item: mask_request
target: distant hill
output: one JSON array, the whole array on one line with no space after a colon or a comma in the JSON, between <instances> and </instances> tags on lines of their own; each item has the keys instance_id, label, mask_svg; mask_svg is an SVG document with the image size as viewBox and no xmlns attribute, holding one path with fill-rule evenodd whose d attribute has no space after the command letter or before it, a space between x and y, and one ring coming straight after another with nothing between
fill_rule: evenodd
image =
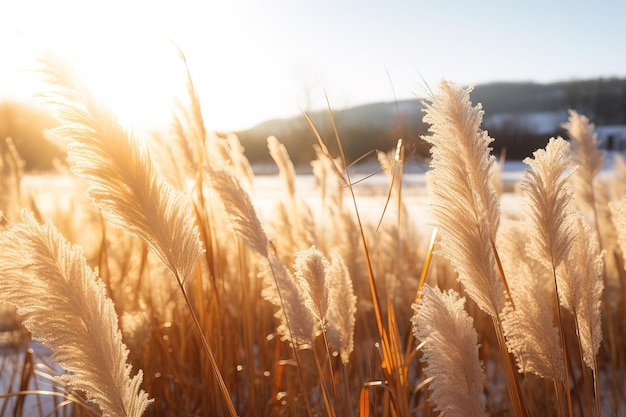
<instances>
[{"instance_id":1,"label":"distant hill","mask_svg":"<svg viewBox=\"0 0 626 417\"><path fill-rule=\"evenodd\" d=\"M521 159L530 155L536 149L545 145L550 137L564 134L561 124L568 119L567 109L574 109L590 118L597 126L626 124L626 78L612 78L544 84L525 82L502 82L476 86L470 95L473 103L481 103L485 113L483 126L495 140L493 147L496 154L506 147L508 159ZM397 102L375 103L332 111L347 158L351 161L376 149L385 150L394 149L398 138L402 137L405 141L409 156L419 159L428 157L428 147L420 137L427 132L428 127L422 121L423 114L421 100L416 99ZM266 137L273 134L286 146L295 164L306 165L315 157L313 145L317 141L302 115L294 117L267 121L245 131L236 132L246 150L246 154L253 163L270 162L266 146ZM327 145L333 150L335 141L328 111L313 111L309 116Z\"/></svg>"},{"instance_id":2,"label":"distant hill","mask_svg":"<svg viewBox=\"0 0 626 417\"><path fill-rule=\"evenodd\" d=\"M596 125L600 137L622 149L626 148L626 77L540 84L527 82L492 83L476 86L471 94L472 103L481 103L485 112L483 126L495 140L493 146L496 156L505 147L508 159L522 159L546 144L550 136L565 135L560 125L568 119L567 109L574 109L590 118ZM342 145L349 161L353 161L365 154L373 157L373 150L394 150L398 139L402 137L406 145L406 158L422 159L428 157L428 146L420 137L428 132L428 126L423 123L422 104L418 98L395 102L374 103L343 109L332 110ZM65 160L64 151L43 138L42 130L55 126L55 119L44 109L26 102L0 102L0 140L11 136L25 163L25 170L51 170L53 159ZM311 160L315 158L315 137L301 114L290 118L270 120L244 131L235 132L246 149L246 154L253 164L271 163L266 143L267 136L274 135L286 146L295 165L299 167L308 167ZM320 109L309 114L314 125L333 154L338 155L335 143L335 137L328 112Z\"/></svg>"}]
</instances>

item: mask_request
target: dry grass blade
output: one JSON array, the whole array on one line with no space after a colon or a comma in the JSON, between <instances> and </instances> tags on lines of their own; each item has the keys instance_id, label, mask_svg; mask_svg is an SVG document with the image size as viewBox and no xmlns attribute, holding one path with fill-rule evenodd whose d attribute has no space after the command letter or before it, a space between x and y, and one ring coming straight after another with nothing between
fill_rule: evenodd
<instances>
[{"instance_id":1,"label":"dry grass blade","mask_svg":"<svg viewBox=\"0 0 626 417\"><path fill-rule=\"evenodd\" d=\"M438 232L438 227L434 227L432 232L431 239L429 245L427 254L422 271L419 282L417 292L415 298L415 303L419 306L419 302L421 298L421 291L424 285L431 263L437 236ZM414 310L415 316L418 312L419 308Z\"/></svg>"}]
</instances>

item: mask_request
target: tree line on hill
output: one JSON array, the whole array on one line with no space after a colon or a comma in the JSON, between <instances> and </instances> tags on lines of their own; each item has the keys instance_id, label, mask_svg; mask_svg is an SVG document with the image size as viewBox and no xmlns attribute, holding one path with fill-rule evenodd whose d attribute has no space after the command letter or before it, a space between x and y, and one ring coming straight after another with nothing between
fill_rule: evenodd
<instances>
[{"instance_id":1,"label":"tree line on hill","mask_svg":"<svg viewBox=\"0 0 626 417\"><path fill-rule=\"evenodd\" d=\"M626 125L626 78L603 78L599 79L572 81L543 84L524 82L493 83L476 86L471 94L472 103L481 103L485 112L484 127L495 140L492 145L497 156L505 147L508 159L522 159L546 144L550 137L565 134L559 124L566 121L568 109L573 109L586 116L598 126L611 125ZM374 158L376 150L387 151L395 149L398 138L402 138L406 146L405 156L410 159L425 160L429 154L429 147L420 137L428 133L428 126L422 122L423 106L419 98L389 103L375 103L344 109L334 109L332 114L342 146L349 162L364 157ZM11 137L24 162L26 171L45 171L53 168L55 159L65 161L63 149L45 139L43 131L55 125L54 118L42 108L19 102L0 102L0 138ZM290 118L270 120L247 130L236 132L252 165L271 163L266 140L269 135L276 136L286 147L296 167L307 167L315 157L316 137L302 114ZM333 154L338 154L333 125L328 111L314 111L308 115L323 140ZM555 121L540 128L532 125L536 115L551 117Z\"/></svg>"}]
</instances>

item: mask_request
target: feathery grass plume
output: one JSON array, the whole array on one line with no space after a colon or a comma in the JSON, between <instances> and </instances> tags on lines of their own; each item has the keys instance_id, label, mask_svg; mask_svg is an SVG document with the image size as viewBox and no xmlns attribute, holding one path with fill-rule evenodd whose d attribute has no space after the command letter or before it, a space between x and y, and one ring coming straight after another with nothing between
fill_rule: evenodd
<instances>
[{"instance_id":1,"label":"feathery grass plume","mask_svg":"<svg viewBox=\"0 0 626 417\"><path fill-rule=\"evenodd\" d=\"M430 384L432 392L431 399L436 405L435 410L445 417L471 417L486 416L483 392L483 384L486 378L478 354L478 337L473 325L473 320L466 312L464 308L465 299L452 290L445 292L424 284L419 305L413 303L413 308L419 313L412 317L413 333L416 339L424 343L421 349L423 356L421 360L426 364L424 371L427 376L434 378Z\"/></svg>"},{"instance_id":2,"label":"feathery grass plume","mask_svg":"<svg viewBox=\"0 0 626 417\"><path fill-rule=\"evenodd\" d=\"M559 288L562 305L574 314L585 362L591 369L596 370L596 358L602 339L601 308L602 303L603 281L603 255L600 249L596 234L580 215L576 215L573 225L575 237L569 254L563 266L564 275L559 282Z\"/></svg>"},{"instance_id":3,"label":"feathery grass plume","mask_svg":"<svg viewBox=\"0 0 626 417\"><path fill-rule=\"evenodd\" d=\"M626 264L626 196L621 199L621 200L609 202L609 206L617 234L617 242L621 251L622 258L625 266Z\"/></svg>"},{"instance_id":4,"label":"feathery grass plume","mask_svg":"<svg viewBox=\"0 0 626 417\"><path fill-rule=\"evenodd\" d=\"M529 255L526 249L530 237L525 220L510 220L503 223L499 231L498 241L503 264L510 273L508 277L515 308L508 302L503 310L502 323L507 342L507 347L515 356L520 372L531 372L544 378L564 380L563 359L558 330L554 324L555 318L552 310L554 294L552 272L541 262Z\"/></svg>"},{"instance_id":5,"label":"feathery grass plume","mask_svg":"<svg viewBox=\"0 0 626 417\"><path fill-rule=\"evenodd\" d=\"M608 180L610 192L614 200L618 200L626 196L626 162L623 156L616 152L613 156L613 162L611 174L612 174Z\"/></svg>"},{"instance_id":6,"label":"feathery grass plume","mask_svg":"<svg viewBox=\"0 0 626 417\"><path fill-rule=\"evenodd\" d=\"M235 173L236 173L238 178L245 180L250 189L253 189L254 173L249 161L245 154L245 147L242 145L238 136L231 133L226 136L226 141L228 145L229 157Z\"/></svg>"},{"instance_id":7,"label":"feathery grass plume","mask_svg":"<svg viewBox=\"0 0 626 417\"><path fill-rule=\"evenodd\" d=\"M340 256L335 253L331 253L331 262L327 272L327 278L329 290L329 307L327 315L328 327L328 335L329 343L339 350L342 363L349 364L349 358L354 348L354 332L357 307L356 309L357 298L354 294L353 285L348 270Z\"/></svg>"},{"instance_id":8,"label":"feathery grass plume","mask_svg":"<svg viewBox=\"0 0 626 417\"><path fill-rule=\"evenodd\" d=\"M13 141L10 137L0 138L0 208L3 214L0 218L0 225L7 221L14 222L19 221L21 197L21 182L23 175L24 162L16 148Z\"/></svg>"},{"instance_id":9,"label":"feathery grass plume","mask_svg":"<svg viewBox=\"0 0 626 417\"><path fill-rule=\"evenodd\" d=\"M249 196L238 179L229 167L208 165L205 169L208 175L213 189L219 196L223 203L230 220L231 225L236 234L242 238L246 243L250 247L256 251L265 258L268 258L269 242L252 202Z\"/></svg>"},{"instance_id":10,"label":"feathery grass plume","mask_svg":"<svg viewBox=\"0 0 626 417\"><path fill-rule=\"evenodd\" d=\"M329 288L327 280L327 272L329 264L324 254L313 246L311 248L297 253L294 266L295 275L303 294L306 306L320 323L323 327L325 321L329 303Z\"/></svg>"},{"instance_id":11,"label":"feathery grass plume","mask_svg":"<svg viewBox=\"0 0 626 417\"><path fill-rule=\"evenodd\" d=\"M554 295L557 313L556 323L560 334L560 344L563 351L563 366L564 376L563 380L567 398L568 410L571 415L572 409L571 393L569 387L569 373L567 361L567 346L561 316L561 307L559 301L561 294L562 281L557 273L558 268L566 259L571 247L574 238L571 207L572 194L568 186L568 181L571 173L566 172L569 168L568 154L569 144L561 138L551 138L545 149L539 149L533 153L533 158L527 158L523 161L530 166L531 170L526 171L520 185L523 195L523 210L527 214L529 227L534 231L530 235L526 249L530 255L543 262L552 273L552 280L554 284Z\"/></svg>"},{"instance_id":12,"label":"feathery grass plume","mask_svg":"<svg viewBox=\"0 0 626 417\"><path fill-rule=\"evenodd\" d=\"M472 106L469 97L470 89L464 91L459 87L443 81L440 86L440 93L426 104L424 122L429 123L431 135L422 136L424 140L432 145L431 171L429 176L432 195L430 210L435 225L440 231L442 252L455 268L467 292L477 303L480 308L492 316L497 316L503 297L503 282L498 276L494 248L500 213L497 196L491 185L494 157L490 155L492 139L480 128L483 112L480 105Z\"/></svg>"},{"instance_id":13,"label":"feathery grass plume","mask_svg":"<svg viewBox=\"0 0 626 417\"><path fill-rule=\"evenodd\" d=\"M564 261L571 246L573 238L572 227L572 220L569 205L573 197L568 186L568 180L571 173L567 173L569 166L567 156L569 144L561 138L551 138L545 149L539 149L533 153L534 158L527 158L523 161L533 169L526 171L520 185L520 189L523 193L523 206L533 231L530 235L527 251L537 259L542 261L550 269L556 268Z\"/></svg>"},{"instance_id":14,"label":"feathery grass plume","mask_svg":"<svg viewBox=\"0 0 626 417\"><path fill-rule=\"evenodd\" d=\"M339 174L337 167L342 165L341 161L337 158L333 159L326 155L318 145L314 145L317 158L311 162L312 169L316 182L316 186L320 189L322 202L327 206L343 207L343 191L345 187L345 181Z\"/></svg>"},{"instance_id":15,"label":"feathery grass plume","mask_svg":"<svg viewBox=\"0 0 626 417\"><path fill-rule=\"evenodd\" d=\"M285 184L286 192L286 198L280 198L277 202L274 209L276 216L271 222L272 232L272 241L285 264L292 264L294 251L304 250L316 244L316 225L315 218L309 206L303 199L296 196L295 187L295 170L286 148L273 136L269 136L267 140L269 152L279 169L280 175Z\"/></svg>"},{"instance_id":16,"label":"feathery grass plume","mask_svg":"<svg viewBox=\"0 0 626 417\"><path fill-rule=\"evenodd\" d=\"M50 56L42 60L44 74L48 76L49 91L43 95L44 99L55 106L62 125L52 130L52 134L64 139L68 144L68 158L73 164L72 171L88 183L87 194L108 216L111 223L144 240L181 282L185 282L203 251L193 213L189 207L187 197L167 183L157 170L146 147L133 133L126 130L110 110L97 102L63 65L61 61Z\"/></svg>"},{"instance_id":17,"label":"feathery grass plume","mask_svg":"<svg viewBox=\"0 0 626 417\"><path fill-rule=\"evenodd\" d=\"M563 124L571 141L571 157L572 163L578 167L573 176L574 192L577 198L576 201L585 205L595 211L595 202L593 184L595 178L601 169L604 162L604 153L598 149L597 135L594 131L595 125L589 122L588 118L580 114L573 110L569 110L569 121Z\"/></svg>"},{"instance_id":18,"label":"feathery grass plume","mask_svg":"<svg viewBox=\"0 0 626 417\"><path fill-rule=\"evenodd\" d=\"M513 273L508 275L512 297L515 304L514 309L509 301L503 310L502 323L509 351L514 354L519 368L520 373L531 372L541 377L560 381L564 380L563 359L563 354L560 344L558 329L554 325L554 320L550 300L546 296L537 280L537 276L525 263L520 263Z\"/></svg>"},{"instance_id":19,"label":"feathery grass plume","mask_svg":"<svg viewBox=\"0 0 626 417\"><path fill-rule=\"evenodd\" d=\"M94 271L88 267L80 249L69 244L49 222L42 226L37 223L31 213L24 211L22 221L0 236L0 301L16 305L19 314L25 316L24 324L35 339L40 341L53 352L54 360L68 372L63 377L73 389L84 391L88 399L98 404L104 416L119 417L141 416L150 402L146 393L140 389L143 375L140 370L134 377L130 376L131 366L127 364L128 350L123 343L117 315L113 303L106 295L105 286Z\"/></svg>"},{"instance_id":20,"label":"feathery grass plume","mask_svg":"<svg viewBox=\"0 0 626 417\"><path fill-rule=\"evenodd\" d=\"M281 321L276 331L282 338L300 349L310 347L315 337L315 332L317 324L310 310L305 305L305 300L301 290L288 269L278 258L274 253L270 253L268 259L269 263L267 269L261 272L264 284L261 295L279 309L274 316Z\"/></svg>"},{"instance_id":21,"label":"feathery grass plume","mask_svg":"<svg viewBox=\"0 0 626 417\"><path fill-rule=\"evenodd\" d=\"M295 170L292 162L284 145L278 141L278 139L274 136L269 136L267 139L267 143L269 152L279 169L280 174L285 184L289 196L294 197L295 195Z\"/></svg>"}]
</instances>

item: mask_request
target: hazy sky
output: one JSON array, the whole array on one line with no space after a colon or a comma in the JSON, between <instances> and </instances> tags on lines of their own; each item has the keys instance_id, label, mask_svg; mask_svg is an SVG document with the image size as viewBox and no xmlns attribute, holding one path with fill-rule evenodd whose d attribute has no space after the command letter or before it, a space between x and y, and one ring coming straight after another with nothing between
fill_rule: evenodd
<instances>
[{"instance_id":1,"label":"hazy sky","mask_svg":"<svg viewBox=\"0 0 626 417\"><path fill-rule=\"evenodd\" d=\"M34 58L44 50L61 50L96 93L108 100L125 118L138 124L167 120L173 94L179 93L184 73L172 41L185 52L196 87L200 94L207 124L214 129L242 129L267 119L294 115L303 110L324 106L324 90L335 109L369 102L394 100L393 89L399 99L422 95L427 87L435 89L441 77L462 85L507 80L544 82L607 76L626 76L626 1L436 1L330 1L269 1L257 0L213 1L154 1L0 0L0 97L29 97L42 87L34 83Z\"/></svg>"}]
</instances>

